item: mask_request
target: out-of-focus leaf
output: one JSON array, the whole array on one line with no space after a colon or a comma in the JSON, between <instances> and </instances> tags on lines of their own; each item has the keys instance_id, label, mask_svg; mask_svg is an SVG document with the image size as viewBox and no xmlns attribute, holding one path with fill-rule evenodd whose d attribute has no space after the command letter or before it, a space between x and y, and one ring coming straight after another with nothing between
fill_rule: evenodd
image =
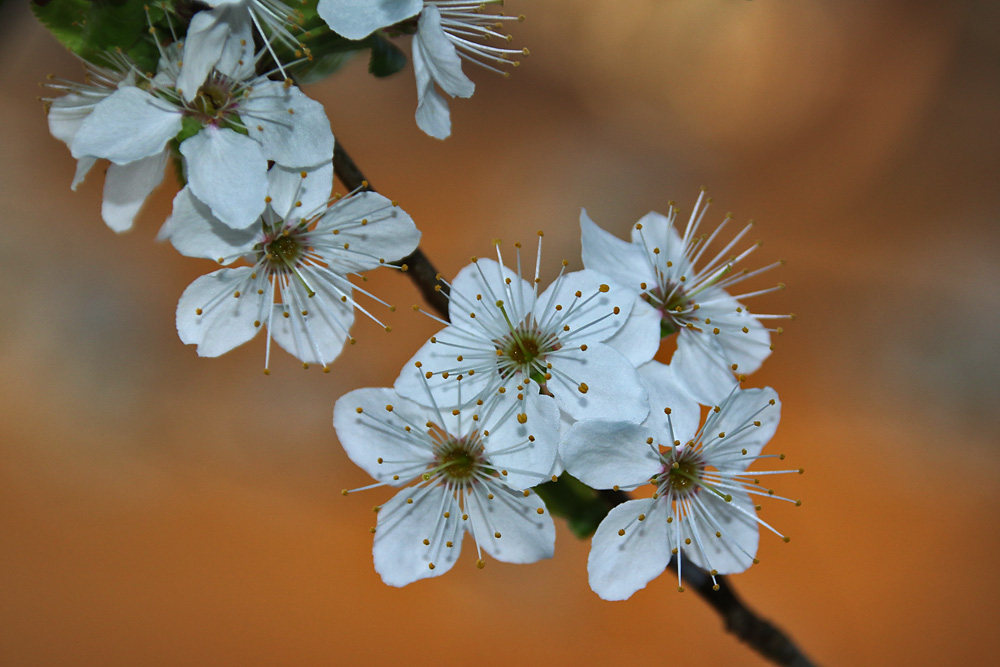
<instances>
[{"instance_id":1,"label":"out-of-focus leaf","mask_svg":"<svg viewBox=\"0 0 1000 667\"><path fill-rule=\"evenodd\" d=\"M369 72L377 77L384 77L396 73L405 67L407 60L402 51L393 43L382 37L377 32L369 37L371 52L368 67Z\"/></svg>"},{"instance_id":2,"label":"out-of-focus leaf","mask_svg":"<svg viewBox=\"0 0 1000 667\"><path fill-rule=\"evenodd\" d=\"M139 0L32 0L30 7L37 18L67 48L85 60L100 65L108 65L107 54L119 49L133 60L144 70L155 70L159 52L149 33L150 20L154 25L163 18L162 10L150 6L148 19L145 3Z\"/></svg>"},{"instance_id":3,"label":"out-of-focus leaf","mask_svg":"<svg viewBox=\"0 0 1000 667\"><path fill-rule=\"evenodd\" d=\"M564 472L556 481L547 482L534 487L534 491L542 498L551 514L565 518L570 529L577 537L582 538L592 535L611 508L606 501L595 491L567 473Z\"/></svg>"}]
</instances>

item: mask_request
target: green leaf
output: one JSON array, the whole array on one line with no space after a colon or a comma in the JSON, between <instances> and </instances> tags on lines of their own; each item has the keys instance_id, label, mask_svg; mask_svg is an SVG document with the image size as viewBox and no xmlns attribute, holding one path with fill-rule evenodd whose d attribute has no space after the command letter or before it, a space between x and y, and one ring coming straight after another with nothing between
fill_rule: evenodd
<instances>
[{"instance_id":1,"label":"green leaf","mask_svg":"<svg viewBox=\"0 0 1000 667\"><path fill-rule=\"evenodd\" d=\"M204 129L204 125L199 121L189 116L182 116L182 126L180 132L174 137L178 145L185 140L195 135Z\"/></svg>"},{"instance_id":2,"label":"green leaf","mask_svg":"<svg viewBox=\"0 0 1000 667\"><path fill-rule=\"evenodd\" d=\"M547 482L534 487L534 491L544 500L551 514L565 518L570 529L577 537L584 538L593 534L600 523L610 510L608 502L592 489L567 473L563 473L556 481Z\"/></svg>"},{"instance_id":3,"label":"green leaf","mask_svg":"<svg viewBox=\"0 0 1000 667\"><path fill-rule=\"evenodd\" d=\"M143 0L32 0L30 6L35 15L64 46L88 62L100 65L108 64L106 54L119 49L134 60L144 70L155 70L158 56L158 51L149 34L150 20L157 21L162 19L162 10L152 9L148 18Z\"/></svg>"},{"instance_id":4,"label":"green leaf","mask_svg":"<svg viewBox=\"0 0 1000 667\"><path fill-rule=\"evenodd\" d=\"M373 33L369 38L371 51L368 67L369 72L377 77L385 77L396 73L405 67L407 60L402 51L394 44L377 33Z\"/></svg>"}]
</instances>

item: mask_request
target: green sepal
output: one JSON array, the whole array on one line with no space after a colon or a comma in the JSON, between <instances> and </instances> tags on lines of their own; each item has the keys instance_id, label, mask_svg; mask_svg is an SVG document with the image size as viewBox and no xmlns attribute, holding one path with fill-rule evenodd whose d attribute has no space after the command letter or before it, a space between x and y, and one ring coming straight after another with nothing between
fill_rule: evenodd
<instances>
[{"instance_id":1,"label":"green sepal","mask_svg":"<svg viewBox=\"0 0 1000 667\"><path fill-rule=\"evenodd\" d=\"M67 48L88 62L103 66L108 64L107 53L120 50L132 59L143 71L155 71L159 53L149 33L149 21L158 22L164 17L162 9L150 6L148 20L144 2L140 0L32 0L30 6L37 19Z\"/></svg>"},{"instance_id":2,"label":"green sepal","mask_svg":"<svg viewBox=\"0 0 1000 667\"><path fill-rule=\"evenodd\" d=\"M373 33L368 39L371 50L368 66L368 72L377 77L385 77L397 73L405 67L407 60L401 49L392 42L377 33Z\"/></svg>"},{"instance_id":3,"label":"green sepal","mask_svg":"<svg viewBox=\"0 0 1000 667\"><path fill-rule=\"evenodd\" d=\"M189 116L182 116L182 127L174 139L178 145L187 139L194 136L204 128L203 124L194 118Z\"/></svg>"},{"instance_id":4,"label":"green sepal","mask_svg":"<svg viewBox=\"0 0 1000 667\"><path fill-rule=\"evenodd\" d=\"M565 518L570 529L577 537L584 538L593 534L610 509L608 502L596 491L578 480L565 471L557 480L540 484L533 489L543 500L552 515Z\"/></svg>"},{"instance_id":5,"label":"green sepal","mask_svg":"<svg viewBox=\"0 0 1000 667\"><path fill-rule=\"evenodd\" d=\"M176 138L168 142L168 148L170 152L170 157L174 168L174 172L180 188L187 186L186 166L182 155L179 149L179 143Z\"/></svg>"}]
</instances>

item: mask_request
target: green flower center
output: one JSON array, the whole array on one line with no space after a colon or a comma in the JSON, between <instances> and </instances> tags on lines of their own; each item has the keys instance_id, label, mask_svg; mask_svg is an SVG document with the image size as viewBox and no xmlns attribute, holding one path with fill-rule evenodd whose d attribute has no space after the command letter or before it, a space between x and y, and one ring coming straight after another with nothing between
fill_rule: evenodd
<instances>
[{"instance_id":1,"label":"green flower center","mask_svg":"<svg viewBox=\"0 0 1000 667\"><path fill-rule=\"evenodd\" d=\"M696 493L701 485L701 479L704 472L704 466L697 457L686 452L681 454L681 458L670 462L668 467L659 477L661 491L672 491L675 495L684 496Z\"/></svg>"},{"instance_id":2,"label":"green flower center","mask_svg":"<svg viewBox=\"0 0 1000 667\"><path fill-rule=\"evenodd\" d=\"M518 337L520 341L512 339L508 341L508 345L505 351L506 356L516 363L523 366L531 364L539 354L539 346L537 341L532 338L524 337L523 332Z\"/></svg>"},{"instance_id":3,"label":"green flower center","mask_svg":"<svg viewBox=\"0 0 1000 667\"><path fill-rule=\"evenodd\" d=\"M256 247L258 255L258 261L264 260L274 269L283 270L295 267L304 254L306 247L302 234L287 230L277 236L263 242Z\"/></svg>"},{"instance_id":4,"label":"green flower center","mask_svg":"<svg viewBox=\"0 0 1000 667\"><path fill-rule=\"evenodd\" d=\"M462 447L459 443L454 443L458 446L454 449L443 453L438 456L438 460L444 474L451 479L455 481L464 482L472 478L475 472L477 463L477 459Z\"/></svg>"}]
</instances>

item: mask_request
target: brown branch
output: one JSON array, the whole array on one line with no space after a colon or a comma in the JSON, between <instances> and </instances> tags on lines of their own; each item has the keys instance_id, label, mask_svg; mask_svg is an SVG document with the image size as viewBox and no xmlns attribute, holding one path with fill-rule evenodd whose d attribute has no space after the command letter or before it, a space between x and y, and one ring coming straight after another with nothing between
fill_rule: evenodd
<instances>
[{"instance_id":1,"label":"brown branch","mask_svg":"<svg viewBox=\"0 0 1000 667\"><path fill-rule=\"evenodd\" d=\"M720 590L714 590L711 576L694 566L684 569L683 578L690 588L707 602L722 618L727 630L769 660L785 667L813 667L813 663L805 656L788 635L749 608L735 592L727 577L716 575ZM448 312L447 286L439 280L437 270L418 247L412 254L394 264L408 267L407 273L420 290L426 301L445 320L449 319ZM372 186L338 140L334 152L333 162L336 175L348 190L361 189L373 190ZM623 491L603 490L597 492L609 510L631 498ZM672 561L668 567L676 572Z\"/></svg>"},{"instance_id":2,"label":"brown branch","mask_svg":"<svg viewBox=\"0 0 1000 667\"><path fill-rule=\"evenodd\" d=\"M410 255L392 263L404 270L420 291L424 299L441 317L448 319L448 285L438 279L438 271L418 246ZM374 191L373 187L343 147L338 139L335 144L333 163L336 176L348 190L362 189Z\"/></svg>"}]
</instances>

